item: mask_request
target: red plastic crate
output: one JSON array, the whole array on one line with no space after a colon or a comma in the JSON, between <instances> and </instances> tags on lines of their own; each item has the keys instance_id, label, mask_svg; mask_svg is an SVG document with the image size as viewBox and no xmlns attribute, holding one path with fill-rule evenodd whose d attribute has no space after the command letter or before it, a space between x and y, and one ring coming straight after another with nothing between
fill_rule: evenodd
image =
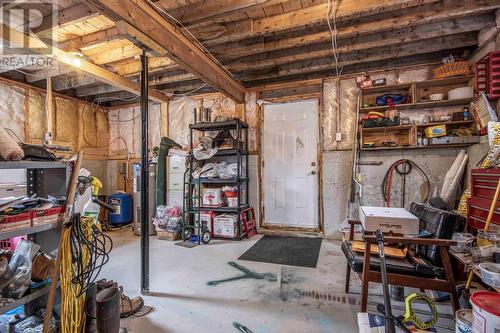
<instances>
[{"instance_id":1,"label":"red plastic crate","mask_svg":"<svg viewBox=\"0 0 500 333\"><path fill-rule=\"evenodd\" d=\"M494 197L494 195L498 182L500 178L500 169L472 169L471 172L471 198L482 198L490 200Z\"/></svg>"},{"instance_id":2,"label":"red plastic crate","mask_svg":"<svg viewBox=\"0 0 500 333\"><path fill-rule=\"evenodd\" d=\"M489 99L496 99L500 98L500 51L494 51L489 53L483 58L476 63L476 92L485 92Z\"/></svg>"}]
</instances>

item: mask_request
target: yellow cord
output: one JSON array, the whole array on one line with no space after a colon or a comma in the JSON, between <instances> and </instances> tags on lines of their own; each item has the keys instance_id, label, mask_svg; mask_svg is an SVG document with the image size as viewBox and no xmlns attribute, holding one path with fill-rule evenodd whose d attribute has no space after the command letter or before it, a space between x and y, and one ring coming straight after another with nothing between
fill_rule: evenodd
<instances>
[{"instance_id":1,"label":"yellow cord","mask_svg":"<svg viewBox=\"0 0 500 333\"><path fill-rule=\"evenodd\" d=\"M437 311L433 302L424 294L411 293L405 300L405 313L404 317L402 321L404 323L411 321L417 328L422 329L428 329L432 327L436 324L438 320L438 316ZM427 321L420 320L417 316L413 308L413 303L417 301L421 301L426 302L432 312L433 318Z\"/></svg>"},{"instance_id":2,"label":"yellow cord","mask_svg":"<svg viewBox=\"0 0 500 333\"><path fill-rule=\"evenodd\" d=\"M61 291L61 302L62 306L61 313L61 329L62 333L79 333L84 331L85 315L84 311L85 297L85 293L81 294L81 285L72 283L72 280L76 273L76 265L73 263L71 253L71 230L73 226L70 226L63 229L63 237L61 247L61 269L60 273ZM94 222L92 218L87 217L83 217L77 223L81 223L82 228L87 238L92 237L92 226ZM87 247L82 245L82 257L84 268L89 264L89 252Z\"/></svg>"}]
</instances>

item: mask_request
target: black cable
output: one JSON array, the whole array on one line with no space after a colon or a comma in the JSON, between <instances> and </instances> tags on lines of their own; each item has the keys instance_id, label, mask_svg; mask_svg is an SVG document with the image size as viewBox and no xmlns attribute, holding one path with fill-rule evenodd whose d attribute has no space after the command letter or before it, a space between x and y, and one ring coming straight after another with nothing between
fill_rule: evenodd
<instances>
[{"instance_id":1,"label":"black cable","mask_svg":"<svg viewBox=\"0 0 500 333\"><path fill-rule=\"evenodd\" d=\"M85 293L88 289L97 279L103 267L109 260L109 253L111 252L113 245L112 239L106 235L94 224L91 228L91 234L87 236L85 231L82 225L80 215L76 214L73 218L69 228L71 228L70 235L70 245L71 255L73 266L71 267L73 275L71 282L79 286L80 291L79 296ZM83 258L84 252L88 252L88 262L85 267Z\"/></svg>"}]
</instances>

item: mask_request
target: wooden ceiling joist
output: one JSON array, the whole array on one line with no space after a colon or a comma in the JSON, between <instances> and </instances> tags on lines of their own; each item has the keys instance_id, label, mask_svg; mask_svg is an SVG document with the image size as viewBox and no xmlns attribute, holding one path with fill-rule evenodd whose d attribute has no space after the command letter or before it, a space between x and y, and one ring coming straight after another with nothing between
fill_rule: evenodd
<instances>
[{"instance_id":1,"label":"wooden ceiling joist","mask_svg":"<svg viewBox=\"0 0 500 333\"><path fill-rule=\"evenodd\" d=\"M449 50L473 46L477 44L477 33L454 36L449 36L437 39L406 43L398 47L388 48L384 47L380 47L365 51L357 52L341 58L339 65L344 66L366 62L372 62L386 59L388 60L417 54L421 54L445 50ZM266 78L281 77L323 70L327 71L336 67L332 56L323 58L287 64L271 69L260 70L244 72L240 75L240 79L244 81L262 80Z\"/></svg>"},{"instance_id":2,"label":"wooden ceiling joist","mask_svg":"<svg viewBox=\"0 0 500 333\"><path fill-rule=\"evenodd\" d=\"M95 6L103 13L115 19L124 21L135 28L140 34L132 36L152 49L160 47L157 51L161 53L167 52L170 58L181 65L192 73L198 76L208 84L239 103L243 103L245 99L245 88L218 64L216 60L208 55L197 45L184 36L178 29L165 19L144 0L128 0L124 1L114 0L88 0L88 2Z\"/></svg>"},{"instance_id":3,"label":"wooden ceiling joist","mask_svg":"<svg viewBox=\"0 0 500 333\"><path fill-rule=\"evenodd\" d=\"M251 10L255 10L255 9L282 3L284 0L227 0L223 1L203 0L193 4L189 4L169 11L170 14L185 25L193 26L194 24L199 23L208 19L212 20L230 15L234 13ZM157 2L158 6L162 6L162 0Z\"/></svg>"},{"instance_id":4,"label":"wooden ceiling joist","mask_svg":"<svg viewBox=\"0 0 500 333\"><path fill-rule=\"evenodd\" d=\"M494 15L490 14L485 14L475 17L465 17L452 21L440 22L417 26L413 28L400 29L388 32L375 33L370 35L366 35L350 39L338 40L338 52L341 58L343 54L376 48L382 45L388 48L396 46L402 43L406 43L471 32L478 31L494 23ZM242 71L248 69L260 69L273 67L288 63L324 57L333 55L332 46L329 41L324 43L265 53L252 56L244 56L235 61L229 62L226 66L233 71Z\"/></svg>"},{"instance_id":5,"label":"wooden ceiling joist","mask_svg":"<svg viewBox=\"0 0 500 333\"><path fill-rule=\"evenodd\" d=\"M57 60L57 61L66 65L73 66L77 72L83 73L96 79L135 94L140 94L140 85L118 75L72 54L55 47L52 47L51 53ZM35 52L45 52L47 45L39 39L24 34L2 23L2 38L9 41L11 45L22 47L27 41ZM155 101L164 102L168 101L168 99L164 94L150 89L149 97Z\"/></svg>"},{"instance_id":6,"label":"wooden ceiling joist","mask_svg":"<svg viewBox=\"0 0 500 333\"><path fill-rule=\"evenodd\" d=\"M328 3L307 7L287 13L265 17L257 20L249 19L239 21L225 24L215 24L211 26L203 26L195 30L200 37L207 42L206 45L210 46L218 44L237 41L245 38L277 33L283 31L311 25L326 24L326 15L328 8ZM416 7L426 4L438 2L439 0L348 0L341 1L338 5L336 18L338 22L345 20L351 19L400 10L403 8L409 8ZM218 36L213 38L210 36Z\"/></svg>"},{"instance_id":7,"label":"wooden ceiling joist","mask_svg":"<svg viewBox=\"0 0 500 333\"><path fill-rule=\"evenodd\" d=\"M102 30L79 37L62 42L58 43L58 47L66 51L78 51L96 46L97 45L122 38L123 36L116 27L112 27L107 29Z\"/></svg>"},{"instance_id":8,"label":"wooden ceiling joist","mask_svg":"<svg viewBox=\"0 0 500 333\"><path fill-rule=\"evenodd\" d=\"M337 39L353 38L369 34L387 32L399 29L407 29L414 26L430 24L440 22L452 22L457 19L465 17L470 17L494 11L495 9L500 8L500 4L498 0L477 0L483 4L470 3L470 1L465 0L466 4L459 4L446 7L442 4L436 4L426 8L422 8L417 12L413 9L404 14L392 17L380 19L375 18L369 21L364 21L338 27ZM331 34L326 25L319 31L306 31L311 29L299 31L290 35L285 34L281 34L267 38L254 38L234 43L229 43L211 48L212 52L217 56L230 53L234 60L239 57L280 50L294 48L298 45L310 45L331 40Z\"/></svg>"},{"instance_id":9,"label":"wooden ceiling joist","mask_svg":"<svg viewBox=\"0 0 500 333\"><path fill-rule=\"evenodd\" d=\"M58 28L73 24L73 23L85 20L99 15L99 13L95 10L83 3L81 3L76 5L59 11L55 17L51 15L44 17L40 25L35 28L31 29L33 33L43 33L52 29L58 27Z\"/></svg>"}]
</instances>

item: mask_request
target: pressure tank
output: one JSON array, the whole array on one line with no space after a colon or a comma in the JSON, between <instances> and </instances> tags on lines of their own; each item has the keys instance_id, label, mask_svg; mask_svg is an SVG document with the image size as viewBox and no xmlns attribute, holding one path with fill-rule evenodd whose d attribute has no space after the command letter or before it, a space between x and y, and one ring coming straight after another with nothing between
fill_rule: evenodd
<instances>
[{"instance_id":1,"label":"pressure tank","mask_svg":"<svg viewBox=\"0 0 500 333\"><path fill-rule=\"evenodd\" d=\"M122 225L131 223L133 219L132 208L132 196L126 193L120 192L108 196L108 202L110 205L115 207L115 212L109 212L109 225Z\"/></svg>"}]
</instances>

